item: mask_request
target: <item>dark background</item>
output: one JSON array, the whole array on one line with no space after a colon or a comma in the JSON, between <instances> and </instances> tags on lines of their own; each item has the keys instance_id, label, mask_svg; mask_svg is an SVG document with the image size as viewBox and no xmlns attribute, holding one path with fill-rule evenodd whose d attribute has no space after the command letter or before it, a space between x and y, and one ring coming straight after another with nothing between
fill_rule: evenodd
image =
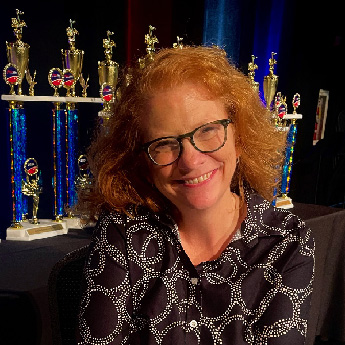
<instances>
[{"instance_id":1,"label":"dark background","mask_svg":"<svg viewBox=\"0 0 345 345\"><path fill-rule=\"evenodd\" d=\"M328 1L318 5L308 6L302 1L284 1L284 14L282 20L282 29L278 61L275 72L279 77L278 89L291 100L294 93L301 93L301 103L299 111L304 117L298 123L298 132L295 150L290 196L297 202L342 206L345 188L344 147L344 131L339 114L345 109L343 97L345 72L343 67L345 30L343 23L343 12L339 1ZM145 54L144 36L148 31L149 24L157 27L155 34L159 40L156 48L172 46L178 36L183 37L183 44L203 44L204 0L153 0L118 0L105 3L77 1L42 2L36 1L25 1L7 2L0 7L0 67L7 65L5 41L15 41L10 22L17 8L25 13L22 17L28 26L23 29L23 41L30 45L29 69L31 74L37 70L35 95L53 95L53 90L49 85L47 77L52 66L62 68L60 49L68 49L66 31L70 18L76 21L75 27L79 32L76 41L76 47L85 51L84 57L83 74L90 77L88 96L99 97L97 62L104 59L102 43L108 29L114 32L112 38L118 46L113 50L113 59L122 66ZM27 117L27 155L37 159L42 175L44 192L40 197L39 218L51 218L53 213L53 190L51 184L53 173L52 148L52 121L51 114L52 104L46 103L26 102L25 106ZM272 1L250 0L234 1L238 15L236 36L237 48L235 65L245 73L252 53L257 17L263 27L269 23ZM6 228L11 224L11 203L9 143L7 102L0 101L0 238L4 238ZM84 152L90 141L101 105L79 104L80 152ZM312 145L316 109L319 89L330 90L330 96L325 138L316 145ZM9 88L4 81L0 83L0 94L8 94ZM25 80L22 85L24 94L28 94L28 86ZM77 86L77 94L81 95L81 90ZM261 59L260 64L269 64ZM66 93L60 89L61 96Z\"/></svg>"}]
</instances>

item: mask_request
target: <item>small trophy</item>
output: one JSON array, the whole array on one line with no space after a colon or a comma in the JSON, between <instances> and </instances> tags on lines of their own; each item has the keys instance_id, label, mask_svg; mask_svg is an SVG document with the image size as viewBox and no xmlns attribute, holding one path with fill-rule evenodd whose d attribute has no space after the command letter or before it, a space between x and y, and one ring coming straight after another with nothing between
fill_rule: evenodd
<instances>
[{"instance_id":1,"label":"small trophy","mask_svg":"<svg viewBox=\"0 0 345 345\"><path fill-rule=\"evenodd\" d=\"M286 122L287 108L286 97L282 96L281 93L282 92L278 92L275 98L275 113L277 122L276 123L279 127L286 128L286 126L287 120Z\"/></svg>"},{"instance_id":2,"label":"small trophy","mask_svg":"<svg viewBox=\"0 0 345 345\"><path fill-rule=\"evenodd\" d=\"M300 105L300 94L296 93L293 98L292 102L293 108L293 114L297 114L297 109Z\"/></svg>"},{"instance_id":3,"label":"small trophy","mask_svg":"<svg viewBox=\"0 0 345 345\"><path fill-rule=\"evenodd\" d=\"M87 97L87 88L89 87L88 83L89 79L89 77L85 80L82 74L81 73L79 80L81 86L83 90L82 91L82 95L83 97Z\"/></svg>"},{"instance_id":4,"label":"small trophy","mask_svg":"<svg viewBox=\"0 0 345 345\"><path fill-rule=\"evenodd\" d=\"M266 102L266 108L271 111L271 104L274 98L275 94L277 90L278 80L278 76L274 75L274 65L278 63L277 62L274 58L274 54L275 56L277 54L273 52L271 53L271 57L269 60L269 75L265 76L264 79L263 85L264 95Z\"/></svg>"},{"instance_id":5,"label":"small trophy","mask_svg":"<svg viewBox=\"0 0 345 345\"><path fill-rule=\"evenodd\" d=\"M66 96L69 97L74 97L74 90L76 82L76 79L72 70L68 69L64 69L62 74L62 78L63 86L66 88L67 92ZM72 94L71 92L72 89Z\"/></svg>"},{"instance_id":6,"label":"small trophy","mask_svg":"<svg viewBox=\"0 0 345 345\"><path fill-rule=\"evenodd\" d=\"M75 36L78 32L72 25L76 23L70 19L70 26L66 30L69 46L70 44L70 49L67 50L61 49L63 64L63 69L71 72L75 80L73 85L68 90L68 96L75 97L75 84L79 79L81 74L83 62L84 51L75 48Z\"/></svg>"},{"instance_id":7,"label":"small trophy","mask_svg":"<svg viewBox=\"0 0 345 345\"><path fill-rule=\"evenodd\" d=\"M49 71L48 78L49 83L54 89L54 96L58 97L59 95L57 90L63 86L63 75L62 71L58 68L53 68Z\"/></svg>"},{"instance_id":8,"label":"small trophy","mask_svg":"<svg viewBox=\"0 0 345 345\"><path fill-rule=\"evenodd\" d=\"M259 82L256 82L255 79L255 70L258 69L258 65L254 62L257 57L256 57L253 55L251 55L252 60L250 61L252 62L248 63L248 69L249 73L248 74L250 81L251 84L254 90L258 93L259 91Z\"/></svg>"},{"instance_id":9,"label":"small trophy","mask_svg":"<svg viewBox=\"0 0 345 345\"><path fill-rule=\"evenodd\" d=\"M153 61L155 52L155 44L159 42L156 36L153 35L153 31L157 29L149 24L149 33L145 35L145 42L147 46L146 49L147 55L143 58L139 58L139 64L140 68L143 68L152 61Z\"/></svg>"},{"instance_id":10,"label":"small trophy","mask_svg":"<svg viewBox=\"0 0 345 345\"><path fill-rule=\"evenodd\" d=\"M114 88L106 83L104 83L101 88L100 93L100 95L103 100L103 107L102 111L98 112L98 115L104 119L102 120L108 120L112 114L111 104L114 102Z\"/></svg>"},{"instance_id":11,"label":"small trophy","mask_svg":"<svg viewBox=\"0 0 345 345\"><path fill-rule=\"evenodd\" d=\"M20 15L25 14L17 9L16 10L17 17L12 19L12 26L16 40L15 42L6 42L8 63L12 64L17 71L18 75L20 76L20 80L18 82L18 95L22 95L22 89L21 84L25 75L30 87L30 95L34 95L34 86L36 83L34 80L36 75L36 71L32 79L28 70L29 54L29 50L30 46L26 43L22 41L22 28L26 27L26 23L20 19ZM12 88L10 92L14 92Z\"/></svg>"},{"instance_id":12,"label":"small trophy","mask_svg":"<svg viewBox=\"0 0 345 345\"><path fill-rule=\"evenodd\" d=\"M177 37L177 42L175 43L173 43L173 48L178 49L183 49L183 45L182 42L183 38L180 38L178 35Z\"/></svg>"},{"instance_id":13,"label":"small trophy","mask_svg":"<svg viewBox=\"0 0 345 345\"><path fill-rule=\"evenodd\" d=\"M10 95L15 95L14 86L16 85L20 85L22 80L21 77L20 73L15 65L14 65L10 63L6 65L3 71L3 77L6 83L6 84L10 85Z\"/></svg>"},{"instance_id":14,"label":"small trophy","mask_svg":"<svg viewBox=\"0 0 345 345\"><path fill-rule=\"evenodd\" d=\"M22 182L22 193L27 196L33 196L33 214L31 222L33 224L39 224L38 220L37 215L39 200L39 194L42 193L42 188L40 184L40 180L38 172L38 166L37 162L34 158L30 158L25 161L24 165L24 169L26 174L26 180Z\"/></svg>"},{"instance_id":15,"label":"small trophy","mask_svg":"<svg viewBox=\"0 0 345 345\"><path fill-rule=\"evenodd\" d=\"M92 181L89 164L86 155L80 155L78 159L79 176L76 179L75 184L77 189L85 189L91 185Z\"/></svg>"}]
</instances>

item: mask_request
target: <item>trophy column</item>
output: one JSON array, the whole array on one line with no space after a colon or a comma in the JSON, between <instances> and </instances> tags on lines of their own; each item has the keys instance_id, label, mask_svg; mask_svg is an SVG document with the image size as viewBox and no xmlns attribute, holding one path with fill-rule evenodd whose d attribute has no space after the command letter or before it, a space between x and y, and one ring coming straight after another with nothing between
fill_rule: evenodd
<instances>
[{"instance_id":1,"label":"trophy column","mask_svg":"<svg viewBox=\"0 0 345 345\"><path fill-rule=\"evenodd\" d=\"M22 196L21 186L23 175L22 168L26 159L26 117L24 108L18 107L16 101L9 101L9 120L10 142L10 147L11 151L10 155L11 161L11 178L12 200L12 205L13 215L11 228L22 228L21 222L27 213L27 200Z\"/></svg>"},{"instance_id":2,"label":"trophy column","mask_svg":"<svg viewBox=\"0 0 345 345\"><path fill-rule=\"evenodd\" d=\"M54 196L54 215L55 221L60 222L62 221L64 215L65 193L65 184L64 182L66 177L65 171L66 161L64 152L65 134L64 127L65 129L65 111L61 107L61 103L57 102L54 102L54 107L52 112L53 118L53 144L54 176L53 180Z\"/></svg>"},{"instance_id":3,"label":"trophy column","mask_svg":"<svg viewBox=\"0 0 345 345\"><path fill-rule=\"evenodd\" d=\"M284 165L283 164L282 173L281 187L280 189L281 195L277 197L275 206L283 208L292 208L293 204L292 200L288 195L290 189L290 185L293 162L293 158L294 148L296 141L297 129L297 125L296 121L303 118L302 114L297 114L297 109L300 104L300 96L297 92L293 98L292 104L294 109L292 114L286 114L286 106L285 99L280 102L276 102L278 108L277 112L281 130L285 130L287 132L286 145ZM279 110L282 104L285 109L285 113Z\"/></svg>"},{"instance_id":4,"label":"trophy column","mask_svg":"<svg viewBox=\"0 0 345 345\"><path fill-rule=\"evenodd\" d=\"M66 105L65 117L66 129L66 202L67 218L73 218L73 214L72 207L76 204L77 198L75 183L77 176L78 147L78 111L75 107L74 103L67 102Z\"/></svg>"}]
</instances>

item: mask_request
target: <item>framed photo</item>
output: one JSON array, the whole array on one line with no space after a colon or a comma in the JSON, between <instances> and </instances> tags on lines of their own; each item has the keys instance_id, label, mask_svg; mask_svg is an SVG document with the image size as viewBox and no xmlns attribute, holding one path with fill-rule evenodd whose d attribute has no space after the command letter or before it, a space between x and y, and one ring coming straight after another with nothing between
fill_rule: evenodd
<instances>
[{"instance_id":1,"label":"framed photo","mask_svg":"<svg viewBox=\"0 0 345 345\"><path fill-rule=\"evenodd\" d=\"M315 127L314 132L313 145L315 145L319 140L324 138L324 134L327 116L328 106L329 95L329 91L321 89L320 88L319 94L316 115Z\"/></svg>"}]
</instances>

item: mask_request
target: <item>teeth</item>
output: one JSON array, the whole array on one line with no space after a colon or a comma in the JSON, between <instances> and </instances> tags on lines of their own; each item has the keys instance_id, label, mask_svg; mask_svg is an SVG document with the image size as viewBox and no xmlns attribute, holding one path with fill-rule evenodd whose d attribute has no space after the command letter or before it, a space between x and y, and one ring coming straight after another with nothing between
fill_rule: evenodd
<instances>
[{"instance_id":1,"label":"teeth","mask_svg":"<svg viewBox=\"0 0 345 345\"><path fill-rule=\"evenodd\" d=\"M206 180L211 176L211 172L210 172L208 173L207 173L197 178L191 179L192 180L187 180L186 179L185 184L197 184L202 182Z\"/></svg>"}]
</instances>

